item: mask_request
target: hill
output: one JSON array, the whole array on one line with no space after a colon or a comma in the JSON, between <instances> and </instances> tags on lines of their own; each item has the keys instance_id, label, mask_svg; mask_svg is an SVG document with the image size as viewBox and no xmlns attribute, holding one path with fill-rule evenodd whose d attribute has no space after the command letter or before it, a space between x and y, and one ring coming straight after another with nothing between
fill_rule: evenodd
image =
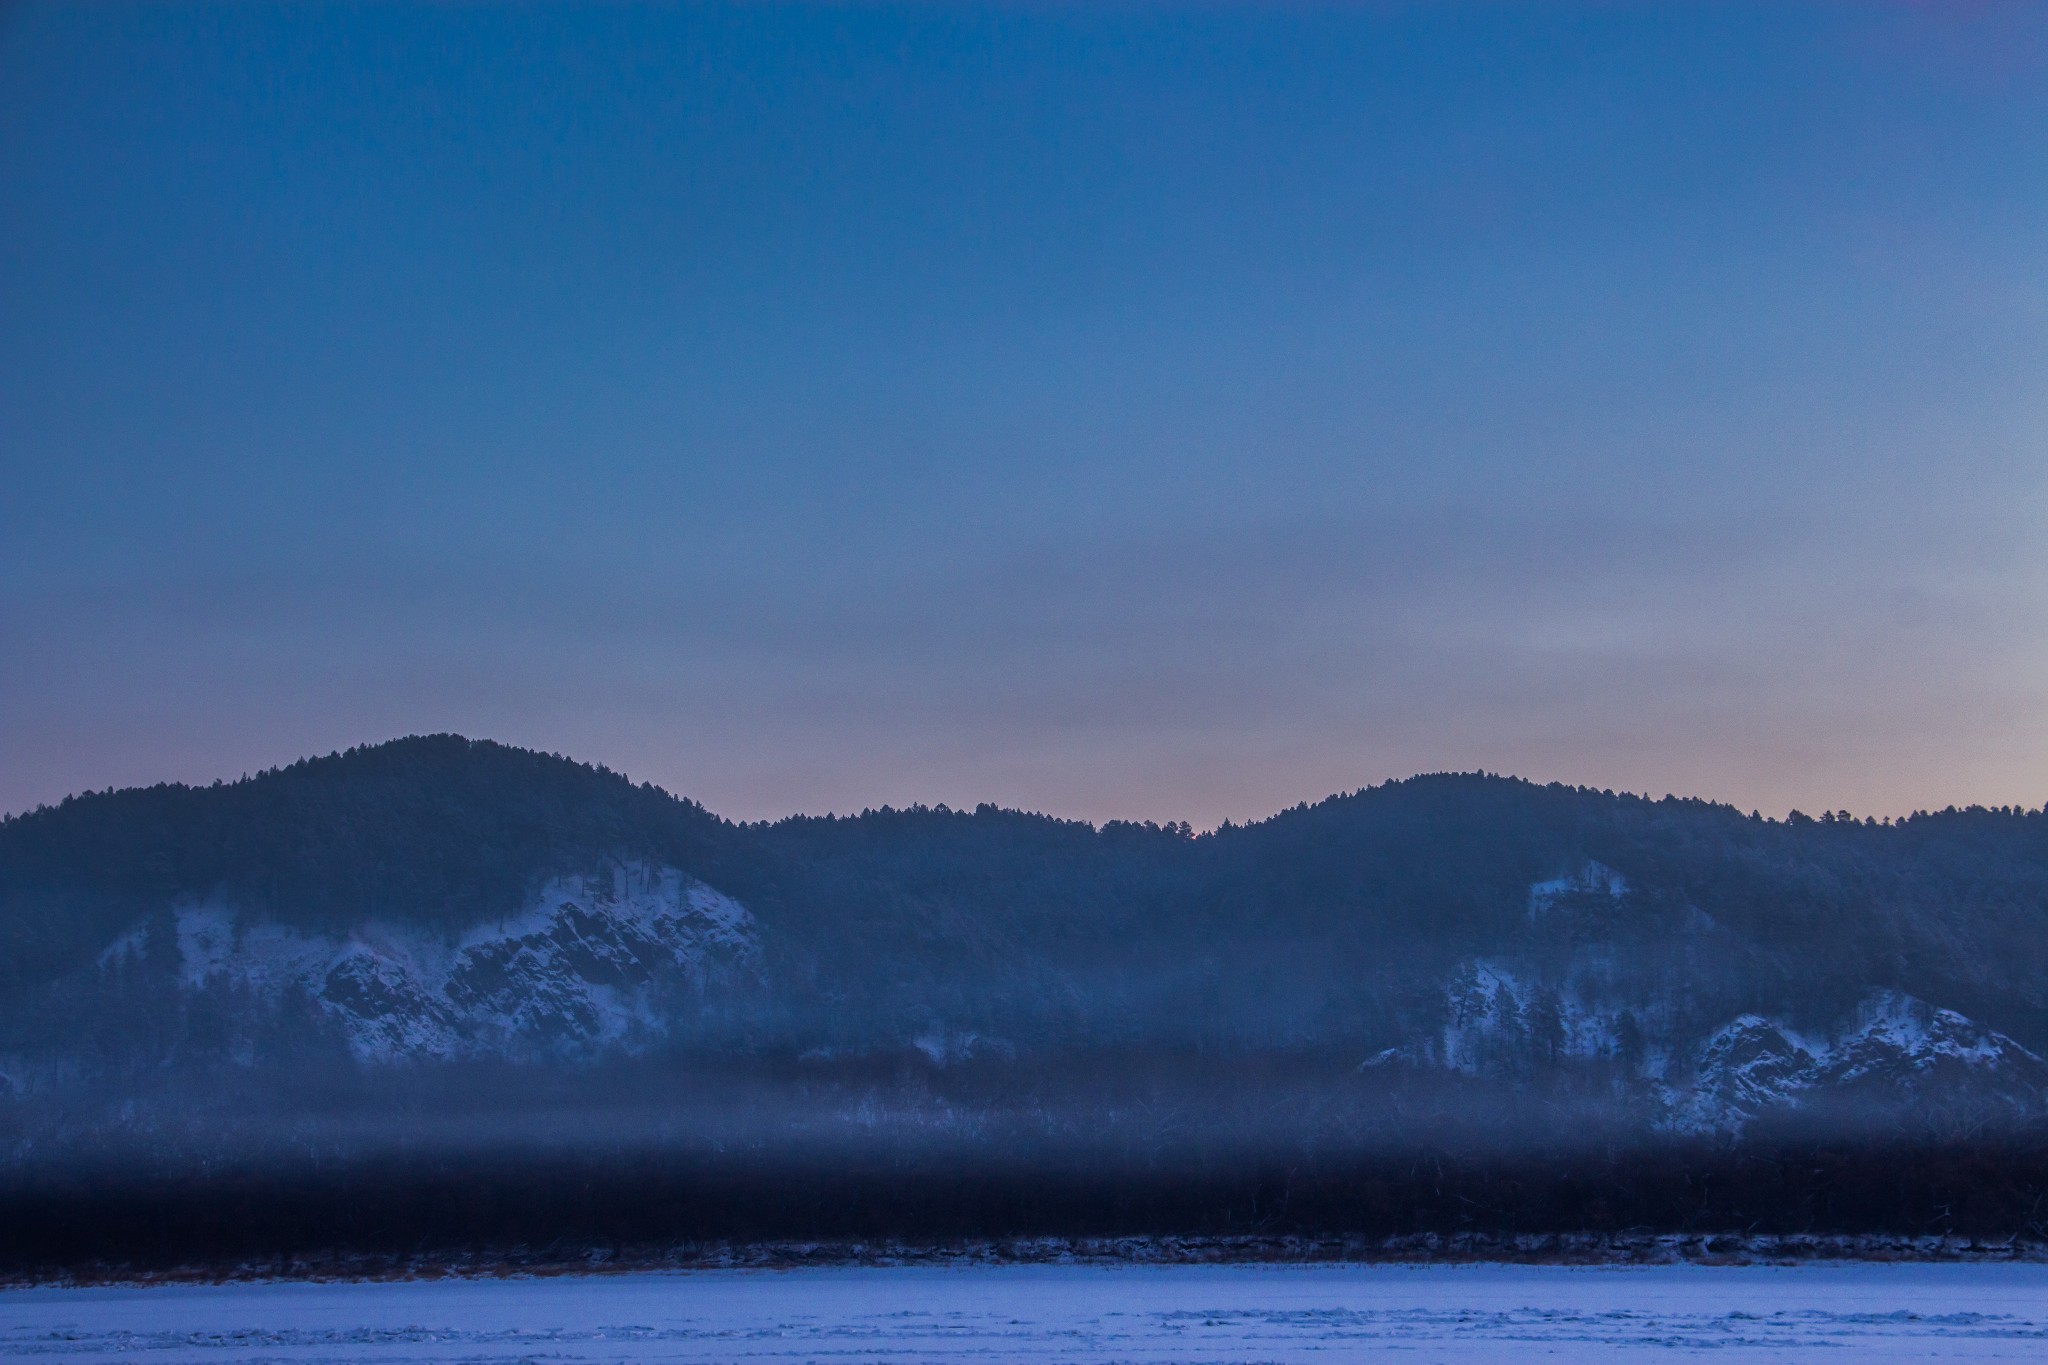
<instances>
[{"instance_id":1,"label":"hill","mask_svg":"<svg viewBox=\"0 0 2048 1365\"><path fill-rule=\"evenodd\" d=\"M1958 809L1882 823L1836 814L1768 821L1724 806L1452 773L1391 782L1217 831L935 807L741 825L604 769L454 736L431 735L309 760L234 783L89 794L0 822L0 1106L18 1179L74 1168L175 1171L308 1153L332 1165L423 1153L755 1150L810 1170L827 1150L933 1171L1039 1164L1078 1172L1208 1170L1392 1159L1415 1150L1513 1155L1706 1143L1767 1152L1789 1142L2034 1143L2048 1103L2048 814Z\"/></svg>"}]
</instances>

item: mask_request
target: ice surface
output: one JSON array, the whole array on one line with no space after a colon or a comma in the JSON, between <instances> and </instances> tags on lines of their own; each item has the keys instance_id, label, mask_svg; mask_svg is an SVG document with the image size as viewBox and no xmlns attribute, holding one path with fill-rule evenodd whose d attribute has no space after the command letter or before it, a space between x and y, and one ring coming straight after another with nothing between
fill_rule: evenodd
<instances>
[{"instance_id":1,"label":"ice surface","mask_svg":"<svg viewBox=\"0 0 2048 1365\"><path fill-rule=\"evenodd\" d=\"M1748 1267L1577 1268L1488 1266L929 1266L636 1274L538 1279L15 1290L0 1292L0 1358L58 1362L331 1362L335 1365L398 1365L416 1362L769 1362L822 1361L1326 1362L1385 1357L1416 1361L1647 1360L1707 1352L1720 1361L2040 1360L2048 1357L2048 1264L1873 1264Z\"/></svg>"}]
</instances>

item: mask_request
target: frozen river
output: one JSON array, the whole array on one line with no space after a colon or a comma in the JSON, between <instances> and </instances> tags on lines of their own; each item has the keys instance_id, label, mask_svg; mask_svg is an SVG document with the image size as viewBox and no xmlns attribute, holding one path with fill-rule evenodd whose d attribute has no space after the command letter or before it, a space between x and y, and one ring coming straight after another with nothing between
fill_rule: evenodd
<instances>
[{"instance_id":1,"label":"frozen river","mask_svg":"<svg viewBox=\"0 0 2048 1365\"><path fill-rule=\"evenodd\" d=\"M1639 1360L1710 1351L1717 1360L2048 1360L2048 1265L1944 1265L1620 1268L1324 1266L1059 1266L856 1268L609 1275L550 1279L0 1290L0 1358L16 1362L333 1362L338 1365L636 1362L1326 1362L1370 1358L1452 1362L1520 1359Z\"/></svg>"}]
</instances>

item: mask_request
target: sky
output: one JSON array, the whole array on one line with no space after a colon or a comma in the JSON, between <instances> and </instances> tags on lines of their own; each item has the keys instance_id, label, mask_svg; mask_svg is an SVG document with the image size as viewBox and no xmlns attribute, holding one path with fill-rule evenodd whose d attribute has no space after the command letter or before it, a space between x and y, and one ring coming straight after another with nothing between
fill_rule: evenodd
<instances>
[{"instance_id":1,"label":"sky","mask_svg":"<svg viewBox=\"0 0 2048 1365\"><path fill-rule=\"evenodd\" d=\"M0 10L0 812L109 786L222 778L403 733L457 731L604 763L742 819L937 801L1213 825L1416 772L1467 769L1806 812L2048 802L2048 6L2029 4L1438 4L717 6L9 6Z\"/></svg>"}]
</instances>

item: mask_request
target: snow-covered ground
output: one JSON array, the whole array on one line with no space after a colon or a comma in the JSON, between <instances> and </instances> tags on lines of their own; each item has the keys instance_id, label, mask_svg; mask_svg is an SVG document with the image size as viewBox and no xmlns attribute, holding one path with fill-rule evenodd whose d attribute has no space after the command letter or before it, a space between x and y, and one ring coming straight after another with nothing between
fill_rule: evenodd
<instances>
[{"instance_id":1,"label":"snow-covered ground","mask_svg":"<svg viewBox=\"0 0 2048 1365\"><path fill-rule=\"evenodd\" d=\"M651 1362L916 1361L1325 1362L1385 1356L1414 1361L1637 1360L1708 1351L1719 1361L2048 1360L2048 1264L1840 1264L1781 1267L1576 1268L1508 1266L933 1266L638 1274L537 1279L12 1290L0 1293L0 1357L16 1361L277 1362L395 1365L399 1362Z\"/></svg>"}]
</instances>

